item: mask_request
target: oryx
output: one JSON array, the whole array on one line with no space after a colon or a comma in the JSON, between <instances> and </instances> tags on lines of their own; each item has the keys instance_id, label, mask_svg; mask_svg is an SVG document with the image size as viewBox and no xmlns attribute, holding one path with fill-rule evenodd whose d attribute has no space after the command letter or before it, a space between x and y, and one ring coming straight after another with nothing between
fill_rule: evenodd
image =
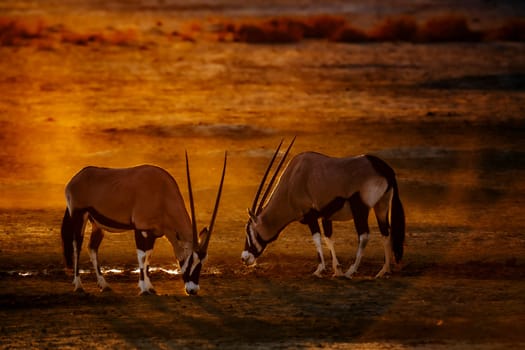
<instances>
[{"instance_id":1,"label":"oryx","mask_svg":"<svg viewBox=\"0 0 525 350\"><path fill-rule=\"evenodd\" d=\"M226 165L226 153L216 201L209 228L204 228L198 236L197 231L187 152L186 154L186 168L191 214L190 220L182 195L175 180L165 169L151 165L143 165L127 168L104 168L91 166L83 168L70 180L65 189L67 206L62 223L61 233L65 260L67 267L74 267L74 278L73 282L75 291L82 291L82 286L79 271L79 260L85 225L89 219L92 229L89 245L89 254L96 273L98 284L102 291L110 288L101 273L98 261L98 250L104 235L103 231L116 232L134 230L139 268L139 285L141 294L156 293L151 283L148 270L155 240L164 234L171 244L180 267L187 294L196 294L199 289L199 277L202 265L207 256L208 245L216 217L224 180Z\"/></svg>"},{"instance_id":2,"label":"oryx","mask_svg":"<svg viewBox=\"0 0 525 350\"><path fill-rule=\"evenodd\" d=\"M397 182L393 169L382 160L372 155L363 155L354 157L336 158L313 152L301 153L294 157L284 171L267 202L264 201L272 189L273 183L294 141L290 144L273 175L260 202L259 197L269 172L282 144L282 140L274 154L259 186L252 207L249 211L250 216L246 228L245 248L241 256L245 264L253 265L269 243L277 239L280 232L290 223L298 221L309 226L318 255L319 264L314 274L318 276L326 269L321 244L321 232L318 219L321 218L324 231L325 243L331 252L334 275L339 276L343 274L335 252L334 243L331 239L332 231L332 221L354 220L359 243L354 264L344 274L347 278L351 278L357 271L369 237L368 217L370 209L374 208L380 231L383 237L385 260L383 267L375 277L380 277L390 272L390 263L393 251L396 262L401 262L405 233L405 219L403 207L400 200Z\"/></svg>"}]
</instances>

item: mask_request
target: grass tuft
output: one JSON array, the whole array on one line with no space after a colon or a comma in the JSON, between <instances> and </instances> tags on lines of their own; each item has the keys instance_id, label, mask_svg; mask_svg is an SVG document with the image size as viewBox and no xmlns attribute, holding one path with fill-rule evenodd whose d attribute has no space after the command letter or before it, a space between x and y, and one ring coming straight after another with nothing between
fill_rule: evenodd
<instances>
[{"instance_id":1,"label":"grass tuft","mask_svg":"<svg viewBox=\"0 0 525 350\"><path fill-rule=\"evenodd\" d=\"M46 26L42 19L15 19L4 17L0 17L0 45L8 46L19 45L28 40L43 38Z\"/></svg>"},{"instance_id":2,"label":"grass tuft","mask_svg":"<svg viewBox=\"0 0 525 350\"><path fill-rule=\"evenodd\" d=\"M398 17L389 17L384 20L371 29L369 33L369 38L374 41L402 41L415 42L418 38L418 25L415 19L409 16L400 16Z\"/></svg>"},{"instance_id":3,"label":"grass tuft","mask_svg":"<svg viewBox=\"0 0 525 350\"><path fill-rule=\"evenodd\" d=\"M514 41L525 42L525 19L512 19L497 28L487 33L486 35L489 40Z\"/></svg>"},{"instance_id":4,"label":"grass tuft","mask_svg":"<svg viewBox=\"0 0 525 350\"><path fill-rule=\"evenodd\" d=\"M464 16L456 15L443 15L431 18L422 25L420 29L420 39L424 42L456 42L479 41L482 37L481 32L472 31L469 27L466 19Z\"/></svg>"}]
</instances>

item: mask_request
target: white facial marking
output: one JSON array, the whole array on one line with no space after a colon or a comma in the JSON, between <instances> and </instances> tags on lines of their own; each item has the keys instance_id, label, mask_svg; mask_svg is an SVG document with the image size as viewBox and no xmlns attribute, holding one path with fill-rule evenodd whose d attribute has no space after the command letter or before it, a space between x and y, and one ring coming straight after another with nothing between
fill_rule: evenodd
<instances>
[{"instance_id":1,"label":"white facial marking","mask_svg":"<svg viewBox=\"0 0 525 350\"><path fill-rule=\"evenodd\" d=\"M188 267L189 261L189 257L191 256L188 256L184 261L184 263L182 267L181 268L181 274L184 274L186 270Z\"/></svg>"},{"instance_id":2,"label":"white facial marking","mask_svg":"<svg viewBox=\"0 0 525 350\"><path fill-rule=\"evenodd\" d=\"M253 245L255 245L256 248L258 252L262 250L262 248L257 239L256 240L256 235L254 229L253 231L252 225L249 225L248 227L248 231L250 236L250 240Z\"/></svg>"},{"instance_id":3,"label":"white facial marking","mask_svg":"<svg viewBox=\"0 0 525 350\"><path fill-rule=\"evenodd\" d=\"M253 254L245 250L245 251L242 252L241 257L243 261L246 265L253 265L255 262L255 258Z\"/></svg>"},{"instance_id":4,"label":"white facial marking","mask_svg":"<svg viewBox=\"0 0 525 350\"><path fill-rule=\"evenodd\" d=\"M190 281L186 283L185 284L185 289L188 294L196 294L200 289L199 285L194 283L195 282Z\"/></svg>"},{"instance_id":5,"label":"white facial marking","mask_svg":"<svg viewBox=\"0 0 525 350\"><path fill-rule=\"evenodd\" d=\"M201 263L200 259L199 258L197 253L195 251L193 254L193 261L192 266L190 270L190 275L192 275L195 269L199 263Z\"/></svg>"},{"instance_id":6,"label":"white facial marking","mask_svg":"<svg viewBox=\"0 0 525 350\"><path fill-rule=\"evenodd\" d=\"M148 238L148 235L146 231L141 231L141 233L144 238Z\"/></svg>"}]
</instances>

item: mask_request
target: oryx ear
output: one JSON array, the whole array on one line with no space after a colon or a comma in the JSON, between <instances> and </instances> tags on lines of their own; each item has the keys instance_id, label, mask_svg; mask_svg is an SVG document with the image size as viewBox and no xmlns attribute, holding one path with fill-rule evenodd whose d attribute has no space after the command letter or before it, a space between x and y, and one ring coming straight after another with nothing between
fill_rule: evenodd
<instances>
[{"instance_id":1,"label":"oryx ear","mask_svg":"<svg viewBox=\"0 0 525 350\"><path fill-rule=\"evenodd\" d=\"M199 236L199 242L203 242L205 237L209 234L208 228L206 227L205 227L200 231Z\"/></svg>"},{"instance_id":2,"label":"oryx ear","mask_svg":"<svg viewBox=\"0 0 525 350\"><path fill-rule=\"evenodd\" d=\"M207 251L210 238L210 233L207 227L206 227L202 229L199 234L199 253L206 253Z\"/></svg>"}]
</instances>

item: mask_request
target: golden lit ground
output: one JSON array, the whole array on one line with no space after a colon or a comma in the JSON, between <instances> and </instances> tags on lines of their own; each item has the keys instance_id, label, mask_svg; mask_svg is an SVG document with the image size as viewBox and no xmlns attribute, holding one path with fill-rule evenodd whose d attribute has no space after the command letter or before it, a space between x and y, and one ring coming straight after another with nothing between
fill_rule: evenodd
<instances>
[{"instance_id":1,"label":"golden lit ground","mask_svg":"<svg viewBox=\"0 0 525 350\"><path fill-rule=\"evenodd\" d=\"M103 29L110 25L139 31L139 44L122 45L96 42L85 45L68 44L55 39L0 48L0 347L159 348L193 347L332 348L518 348L525 343L522 327L525 316L525 236L524 197L525 141L523 124L524 100L525 44L502 42L432 44L382 43L360 45L310 41L286 45L253 45L200 40L189 42L149 32L161 18L164 28L176 28L184 13L201 19L214 9L173 10L167 13L143 9L139 1L125 11L117 0L108 8L94 1L76 9L63 5L38 10L31 2L2 3L10 14L41 14L50 24L63 24L78 31ZM354 280L311 277L317 262L307 227L292 223L267 250L254 270L241 265L246 210L273 149L283 136L288 140L298 135L292 154L310 149L338 156L371 152L384 158L396 169L407 216L407 242L403 269L384 280L369 279L379 270L383 257L378 231L371 215L372 237L359 274ZM115 291L99 295L86 251L82 254L86 295L72 294L71 276L63 274L59 230L64 208L63 185L85 164L120 167L152 162L169 170L179 182L186 199L183 156L186 148L190 155L199 225L208 224L225 149L229 152L227 176L217 224L198 298L185 297L180 277L156 272L152 280L160 296L137 298L136 253L131 233L107 234L100 253L103 267L125 270L107 278ZM347 269L357 246L352 222L335 225L336 249ZM157 241L153 262L155 267L173 268L174 257L166 240ZM489 11L480 13L481 22L496 15ZM355 18L376 17L363 9ZM221 13L231 14L232 8L226 6Z\"/></svg>"}]
</instances>

